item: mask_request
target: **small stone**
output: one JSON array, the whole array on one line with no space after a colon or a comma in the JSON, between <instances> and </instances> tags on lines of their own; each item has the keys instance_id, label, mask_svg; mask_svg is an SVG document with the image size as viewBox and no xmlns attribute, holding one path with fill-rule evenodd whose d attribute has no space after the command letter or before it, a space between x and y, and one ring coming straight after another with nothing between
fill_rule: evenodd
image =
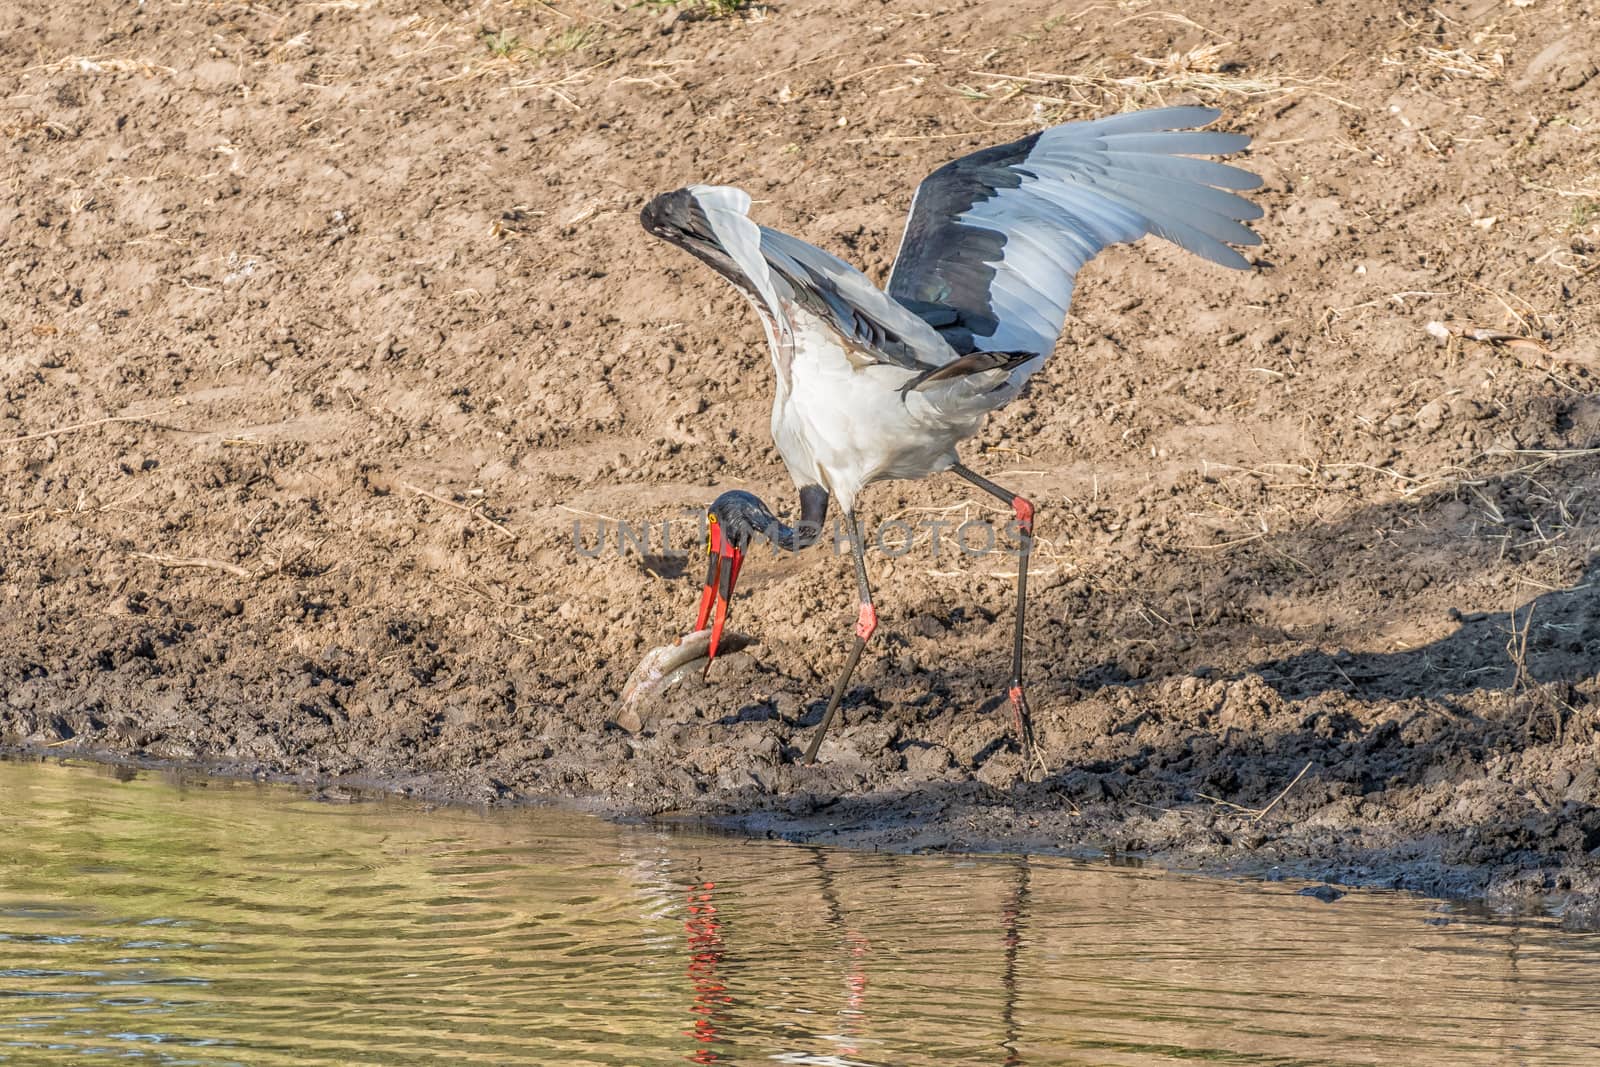
<instances>
[{"instance_id":1,"label":"small stone","mask_svg":"<svg viewBox=\"0 0 1600 1067\"><path fill-rule=\"evenodd\" d=\"M1416 412L1415 421L1417 427L1425 432L1433 432L1439 429L1443 424L1446 412L1445 404L1440 400L1435 399L1426 404Z\"/></svg>"},{"instance_id":2,"label":"small stone","mask_svg":"<svg viewBox=\"0 0 1600 1067\"><path fill-rule=\"evenodd\" d=\"M906 770L913 775L920 777L929 777L941 774L955 765L952 755L944 746L935 744L913 744L907 748L904 754Z\"/></svg>"},{"instance_id":3,"label":"small stone","mask_svg":"<svg viewBox=\"0 0 1600 1067\"><path fill-rule=\"evenodd\" d=\"M1343 891L1337 889L1330 885L1325 884L1303 888L1296 895L1311 897L1326 903L1332 903L1346 895Z\"/></svg>"},{"instance_id":4,"label":"small stone","mask_svg":"<svg viewBox=\"0 0 1600 1067\"><path fill-rule=\"evenodd\" d=\"M1552 79L1561 90L1571 92L1583 87L1600 72L1600 65L1587 55L1579 54L1565 57L1557 65L1552 75Z\"/></svg>"}]
</instances>

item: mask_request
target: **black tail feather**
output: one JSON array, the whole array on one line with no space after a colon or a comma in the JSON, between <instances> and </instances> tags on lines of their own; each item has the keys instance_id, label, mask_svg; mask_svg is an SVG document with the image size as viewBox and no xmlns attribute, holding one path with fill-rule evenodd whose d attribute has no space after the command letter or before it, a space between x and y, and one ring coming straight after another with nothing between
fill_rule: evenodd
<instances>
[{"instance_id":1,"label":"black tail feather","mask_svg":"<svg viewBox=\"0 0 1600 1067\"><path fill-rule=\"evenodd\" d=\"M1022 351L1002 352L974 351L951 362L920 373L905 384L900 391L903 399L909 391L918 390L935 382L995 370L1011 370L1031 360L1039 358L1039 353Z\"/></svg>"}]
</instances>

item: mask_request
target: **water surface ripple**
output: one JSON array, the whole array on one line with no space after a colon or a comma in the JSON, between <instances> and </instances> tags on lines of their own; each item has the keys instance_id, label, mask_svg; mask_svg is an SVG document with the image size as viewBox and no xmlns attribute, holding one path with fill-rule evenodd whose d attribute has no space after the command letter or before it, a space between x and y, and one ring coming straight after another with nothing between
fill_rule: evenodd
<instances>
[{"instance_id":1,"label":"water surface ripple","mask_svg":"<svg viewBox=\"0 0 1600 1067\"><path fill-rule=\"evenodd\" d=\"M1043 1064L1592 1064L1600 1062L1600 937L1565 933L1546 920L1494 921L1406 895L1354 892L1329 905L1295 892L1300 886L1233 883L1049 859L878 856L622 826L545 810L483 813L398 802L323 804L288 789L37 763L0 763L0 1064L90 1064L110 1060L191 1065L780 1064L858 1065Z\"/></svg>"}]
</instances>

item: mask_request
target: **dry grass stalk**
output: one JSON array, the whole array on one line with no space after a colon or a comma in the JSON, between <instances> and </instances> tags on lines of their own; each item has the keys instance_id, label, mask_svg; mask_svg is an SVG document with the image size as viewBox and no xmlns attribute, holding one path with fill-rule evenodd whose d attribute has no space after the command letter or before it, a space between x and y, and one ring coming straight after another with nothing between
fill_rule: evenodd
<instances>
[{"instance_id":1,"label":"dry grass stalk","mask_svg":"<svg viewBox=\"0 0 1600 1067\"><path fill-rule=\"evenodd\" d=\"M609 65L608 61L556 76L536 77L507 83L506 89L510 91L534 91L546 93L570 110L581 111L582 107L571 95L570 90L590 82L595 71Z\"/></svg>"},{"instance_id":2,"label":"dry grass stalk","mask_svg":"<svg viewBox=\"0 0 1600 1067\"><path fill-rule=\"evenodd\" d=\"M1223 57L1227 43L1200 46L1189 51L1156 58L1136 55L1132 58L1144 68L1131 74L1115 74L1104 64L1090 64L1078 73L1065 74L1031 71L1021 74L969 69L970 77L995 79L983 88L961 87L959 91L975 99L1009 99L1026 94L1040 107L1054 110L1045 120L1054 122L1070 113L1083 111L1126 110L1166 104L1168 96L1187 92L1210 104L1231 99L1266 102L1298 93L1317 95L1353 110L1359 107L1326 92L1337 84L1325 78L1306 78L1294 75L1270 74L1251 76L1229 71ZM1066 92L1058 94L1050 90L1058 87Z\"/></svg>"},{"instance_id":3,"label":"dry grass stalk","mask_svg":"<svg viewBox=\"0 0 1600 1067\"><path fill-rule=\"evenodd\" d=\"M171 569L180 569L187 568L220 570L239 578L250 579L258 577L258 575L242 567L227 562L206 557L182 557L159 554L138 552L130 554L136 558L145 559Z\"/></svg>"},{"instance_id":4,"label":"dry grass stalk","mask_svg":"<svg viewBox=\"0 0 1600 1067\"><path fill-rule=\"evenodd\" d=\"M555 504L556 508L574 515L605 521L617 525L623 524L627 520L614 516L573 507L563 504Z\"/></svg>"},{"instance_id":5,"label":"dry grass stalk","mask_svg":"<svg viewBox=\"0 0 1600 1067\"><path fill-rule=\"evenodd\" d=\"M403 61L444 51L457 53L461 59L453 72L432 81L441 86L490 80L502 82L507 90L543 92L559 105L578 112L583 107L572 91L591 82L594 71L613 64L611 58L579 69L547 70L603 41L607 28L616 29L621 25L598 15L580 18L539 0L532 0L538 8L567 20L526 41L508 29L486 30L478 14L456 17L411 15L402 22L399 33L420 43L394 57ZM643 79L660 89L677 89L670 75L648 75Z\"/></svg>"},{"instance_id":6,"label":"dry grass stalk","mask_svg":"<svg viewBox=\"0 0 1600 1067\"><path fill-rule=\"evenodd\" d=\"M407 482L401 482L402 487L418 495L468 515L488 525L508 539L517 540L518 535L503 525L486 515L475 506L467 506L448 499Z\"/></svg>"},{"instance_id":7,"label":"dry grass stalk","mask_svg":"<svg viewBox=\"0 0 1600 1067\"><path fill-rule=\"evenodd\" d=\"M36 72L50 74L61 73L70 70L91 74L137 72L148 77L170 76L176 73L175 68L144 59L104 55L100 56L71 56L49 63L26 68L24 73Z\"/></svg>"},{"instance_id":8,"label":"dry grass stalk","mask_svg":"<svg viewBox=\"0 0 1600 1067\"><path fill-rule=\"evenodd\" d=\"M22 139L38 136L47 142L61 140L71 135L71 130L61 123L29 115L16 122L0 124L0 134L13 139Z\"/></svg>"},{"instance_id":9,"label":"dry grass stalk","mask_svg":"<svg viewBox=\"0 0 1600 1067\"><path fill-rule=\"evenodd\" d=\"M1534 474L1555 464L1600 456L1600 447L1575 449L1522 449L1490 448L1475 454L1462 464L1454 464L1431 473L1415 475L1366 463L1350 462L1317 463L1313 466L1302 463L1278 462L1265 463L1258 469L1205 460L1202 470L1208 474L1215 471L1232 472L1267 478L1274 469L1292 471L1310 479L1325 471L1363 471L1383 476L1396 484L1402 498L1449 488L1480 487L1489 484L1492 479ZM1508 469L1480 472L1473 468L1481 460L1507 457L1527 457L1534 461ZM1276 488L1295 487L1299 488L1318 487L1315 481Z\"/></svg>"},{"instance_id":10,"label":"dry grass stalk","mask_svg":"<svg viewBox=\"0 0 1600 1067\"><path fill-rule=\"evenodd\" d=\"M150 415L130 416L110 416L14 437L0 442L0 447L11 446L52 437L56 437L107 424L122 423L156 423L157 419L171 412L167 411Z\"/></svg>"},{"instance_id":11,"label":"dry grass stalk","mask_svg":"<svg viewBox=\"0 0 1600 1067\"><path fill-rule=\"evenodd\" d=\"M1251 822L1258 822L1277 805L1304 776L1312 766L1312 761L1308 761L1287 785L1266 805L1260 808L1251 808L1204 793L1196 792L1197 797L1210 801L1215 805L1230 808L1244 814L1251 815Z\"/></svg>"},{"instance_id":12,"label":"dry grass stalk","mask_svg":"<svg viewBox=\"0 0 1600 1067\"><path fill-rule=\"evenodd\" d=\"M1509 612L1507 654L1513 667L1513 678L1506 692L1508 713L1515 713L1519 706L1523 711L1525 736L1532 742L1536 722L1542 709L1548 713L1551 721L1555 746L1560 747L1564 742L1566 713L1575 710L1561 698L1560 683L1540 683L1535 680L1528 666L1528 648L1535 603L1528 603L1519 628L1517 608L1513 605Z\"/></svg>"},{"instance_id":13,"label":"dry grass stalk","mask_svg":"<svg viewBox=\"0 0 1600 1067\"><path fill-rule=\"evenodd\" d=\"M1312 761L1308 761L1288 784L1264 807L1254 814L1252 821L1257 823L1280 802L1306 774L1312 765Z\"/></svg>"},{"instance_id":14,"label":"dry grass stalk","mask_svg":"<svg viewBox=\"0 0 1600 1067\"><path fill-rule=\"evenodd\" d=\"M1503 53L1496 51L1476 51L1460 48L1446 49L1423 45L1387 55L1381 61L1384 65L1405 67L1416 73L1425 73L1444 80L1464 78L1496 82L1504 76L1505 60Z\"/></svg>"}]
</instances>

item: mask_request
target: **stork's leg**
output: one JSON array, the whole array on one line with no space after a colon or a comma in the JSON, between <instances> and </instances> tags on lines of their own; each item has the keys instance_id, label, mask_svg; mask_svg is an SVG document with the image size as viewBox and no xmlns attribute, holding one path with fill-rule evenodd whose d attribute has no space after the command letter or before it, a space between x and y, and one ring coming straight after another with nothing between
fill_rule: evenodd
<instances>
[{"instance_id":1,"label":"stork's leg","mask_svg":"<svg viewBox=\"0 0 1600 1067\"><path fill-rule=\"evenodd\" d=\"M1027 573L1033 539L1034 507L1028 500L1001 487L960 464L956 464L949 469L967 481L1007 503L1015 515L1020 543L1011 679L1008 695L1016 718L1017 732L1025 760L1047 772L1047 768L1036 747L1029 709L1024 690L1023 661Z\"/></svg>"},{"instance_id":2,"label":"stork's leg","mask_svg":"<svg viewBox=\"0 0 1600 1067\"><path fill-rule=\"evenodd\" d=\"M878 625L865 565L863 537L853 512L845 512L845 524L850 537L860 601L855 633L855 641L846 663L838 678L823 716L808 746L803 759L805 766L813 764L819 748L846 690L854 670L867 643Z\"/></svg>"}]
</instances>

